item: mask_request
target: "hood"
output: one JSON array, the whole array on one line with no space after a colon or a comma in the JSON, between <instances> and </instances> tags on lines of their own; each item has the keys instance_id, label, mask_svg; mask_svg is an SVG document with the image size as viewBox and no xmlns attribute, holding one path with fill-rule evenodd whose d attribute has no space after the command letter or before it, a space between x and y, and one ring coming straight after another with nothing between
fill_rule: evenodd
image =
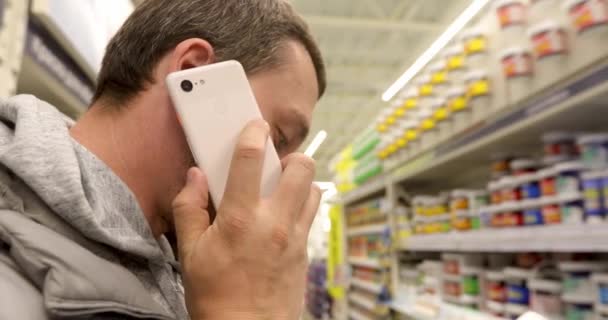
<instances>
[{"instance_id":1,"label":"hood","mask_svg":"<svg viewBox=\"0 0 608 320\"><path fill-rule=\"evenodd\" d=\"M21 95L0 102L0 163L16 175L29 187L61 218L88 238L127 253L149 260L165 261L165 254L154 237L144 216L134 196L127 186L100 160L73 139L68 131L73 122L48 103L28 95Z\"/></svg>"}]
</instances>

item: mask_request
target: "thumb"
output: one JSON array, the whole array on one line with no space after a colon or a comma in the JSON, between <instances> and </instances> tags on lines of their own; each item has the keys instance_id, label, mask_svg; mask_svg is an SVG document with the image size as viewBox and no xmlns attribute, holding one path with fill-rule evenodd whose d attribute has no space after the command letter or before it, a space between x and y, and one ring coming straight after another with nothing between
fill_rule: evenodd
<instances>
[{"instance_id":1,"label":"thumb","mask_svg":"<svg viewBox=\"0 0 608 320\"><path fill-rule=\"evenodd\" d=\"M197 240L209 226L210 222L209 214L207 210L208 204L208 192L207 181L205 176L200 169L193 167L188 170L186 184L173 201L172 205L173 217L177 239L180 259L189 257Z\"/></svg>"}]
</instances>

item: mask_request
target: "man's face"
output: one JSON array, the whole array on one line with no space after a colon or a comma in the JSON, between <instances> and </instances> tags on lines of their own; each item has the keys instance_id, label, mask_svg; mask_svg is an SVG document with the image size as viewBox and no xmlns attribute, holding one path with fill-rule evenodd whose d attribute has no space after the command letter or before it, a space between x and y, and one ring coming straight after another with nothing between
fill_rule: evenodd
<instances>
[{"instance_id":1,"label":"man's face","mask_svg":"<svg viewBox=\"0 0 608 320\"><path fill-rule=\"evenodd\" d=\"M307 136L310 126L313 110L318 98L318 86L314 66L309 55L303 46L294 41L289 43L284 47L286 60L281 66L267 71L261 71L249 77L251 86L263 116L270 125L271 129L271 136L278 153L281 158L297 150Z\"/></svg>"}]
</instances>

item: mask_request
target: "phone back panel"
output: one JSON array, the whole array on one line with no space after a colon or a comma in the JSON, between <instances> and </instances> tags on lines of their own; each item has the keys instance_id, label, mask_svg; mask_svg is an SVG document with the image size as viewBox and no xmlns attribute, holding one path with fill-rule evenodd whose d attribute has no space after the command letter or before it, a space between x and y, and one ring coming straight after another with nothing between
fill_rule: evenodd
<instances>
[{"instance_id":1,"label":"phone back panel","mask_svg":"<svg viewBox=\"0 0 608 320\"><path fill-rule=\"evenodd\" d=\"M227 61L219 63L172 73L167 77L166 82L169 92L195 160L199 166L206 174L212 199L216 206L220 205L225 189L232 157L239 135L246 124L252 120L261 119L261 114L245 73L241 64L235 61ZM268 196L273 192L279 180L282 169L281 164L270 137L266 145L261 187L261 196ZM192 89L189 93L182 89L181 84L185 79L192 82Z\"/></svg>"}]
</instances>

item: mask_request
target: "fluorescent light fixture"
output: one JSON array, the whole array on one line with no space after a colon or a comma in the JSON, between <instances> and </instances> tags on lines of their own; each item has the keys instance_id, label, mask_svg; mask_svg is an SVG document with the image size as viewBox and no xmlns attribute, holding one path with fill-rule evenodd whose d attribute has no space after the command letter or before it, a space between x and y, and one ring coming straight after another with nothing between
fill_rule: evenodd
<instances>
[{"instance_id":1,"label":"fluorescent light fixture","mask_svg":"<svg viewBox=\"0 0 608 320\"><path fill-rule=\"evenodd\" d=\"M469 23L471 19L475 16L488 4L489 0L474 0L463 12L429 48L398 78L382 95L382 100L386 102L390 101L400 90L404 88L407 83L431 61L454 37L459 32Z\"/></svg>"},{"instance_id":2,"label":"fluorescent light fixture","mask_svg":"<svg viewBox=\"0 0 608 320\"><path fill-rule=\"evenodd\" d=\"M327 132L324 130L320 130L322 131L319 131L305 151L305 155L310 156L308 157L313 157L313 156L321 145L325 140L327 137Z\"/></svg>"}]
</instances>

